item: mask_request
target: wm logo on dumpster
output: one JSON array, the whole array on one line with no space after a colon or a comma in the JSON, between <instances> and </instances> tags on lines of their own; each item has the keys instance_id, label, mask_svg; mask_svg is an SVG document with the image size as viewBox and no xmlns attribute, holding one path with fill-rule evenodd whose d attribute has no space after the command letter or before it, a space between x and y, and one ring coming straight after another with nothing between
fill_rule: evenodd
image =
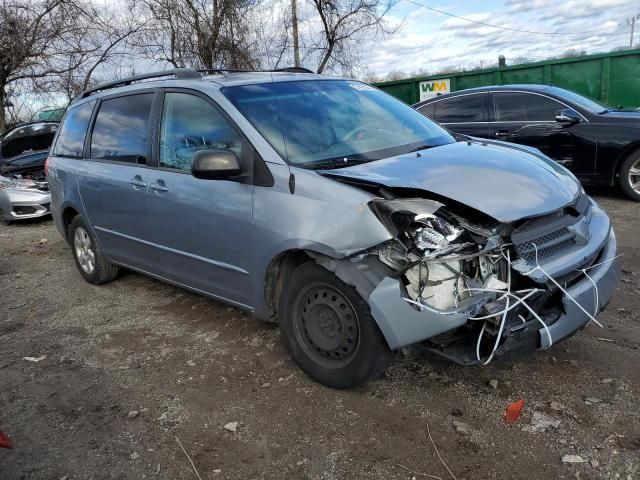
<instances>
[{"instance_id":1,"label":"wm logo on dumpster","mask_svg":"<svg viewBox=\"0 0 640 480\"><path fill-rule=\"evenodd\" d=\"M440 95L450 92L450 79L439 79L441 80L424 81L419 84L420 97L420 101L424 100Z\"/></svg>"}]
</instances>

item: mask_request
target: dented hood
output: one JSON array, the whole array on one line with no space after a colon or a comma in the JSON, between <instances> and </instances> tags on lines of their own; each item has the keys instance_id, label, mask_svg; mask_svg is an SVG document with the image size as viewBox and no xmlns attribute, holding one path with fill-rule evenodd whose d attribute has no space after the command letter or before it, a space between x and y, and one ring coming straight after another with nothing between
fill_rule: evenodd
<instances>
[{"instance_id":1,"label":"dented hood","mask_svg":"<svg viewBox=\"0 0 640 480\"><path fill-rule=\"evenodd\" d=\"M579 183L570 172L536 150L525 147L497 142L482 143L465 141L421 150L419 155L412 153L343 168L321 171L322 174L337 179L352 180L384 186L390 188L407 188L424 190L462 203L486 214L503 223L508 223L525 218L547 214L562 208L574 201L581 188Z\"/></svg>"}]
</instances>

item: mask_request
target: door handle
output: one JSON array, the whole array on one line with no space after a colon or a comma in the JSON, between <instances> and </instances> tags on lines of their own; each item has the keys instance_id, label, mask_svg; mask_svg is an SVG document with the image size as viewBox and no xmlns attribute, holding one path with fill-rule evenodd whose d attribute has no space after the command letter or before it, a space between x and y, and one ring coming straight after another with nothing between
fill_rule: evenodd
<instances>
[{"instance_id":1,"label":"door handle","mask_svg":"<svg viewBox=\"0 0 640 480\"><path fill-rule=\"evenodd\" d=\"M497 138L501 138L506 137L511 135L511 132L507 131L498 131L494 133L494 136Z\"/></svg>"},{"instance_id":2,"label":"door handle","mask_svg":"<svg viewBox=\"0 0 640 480\"><path fill-rule=\"evenodd\" d=\"M169 191L169 188L159 183L154 183L150 185L150 188L155 191L161 192L165 192Z\"/></svg>"},{"instance_id":3,"label":"door handle","mask_svg":"<svg viewBox=\"0 0 640 480\"><path fill-rule=\"evenodd\" d=\"M130 184L135 187L140 187L142 188L147 186L147 183L142 180L141 177L137 176L130 181Z\"/></svg>"}]
</instances>

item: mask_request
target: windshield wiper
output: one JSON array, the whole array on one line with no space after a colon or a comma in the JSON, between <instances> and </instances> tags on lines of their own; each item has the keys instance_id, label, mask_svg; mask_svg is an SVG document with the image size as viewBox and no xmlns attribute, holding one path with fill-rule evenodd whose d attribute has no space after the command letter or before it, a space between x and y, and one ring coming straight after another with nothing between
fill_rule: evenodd
<instances>
[{"instance_id":1,"label":"windshield wiper","mask_svg":"<svg viewBox=\"0 0 640 480\"><path fill-rule=\"evenodd\" d=\"M418 146L408 151L407 153L417 152L423 150L429 149L434 147L434 145L430 145L425 144Z\"/></svg>"},{"instance_id":2,"label":"windshield wiper","mask_svg":"<svg viewBox=\"0 0 640 480\"><path fill-rule=\"evenodd\" d=\"M346 157L338 157L340 158L335 158L313 162L303 165L305 168L318 169L329 169L340 168L358 164L366 163L372 160L355 159Z\"/></svg>"}]
</instances>

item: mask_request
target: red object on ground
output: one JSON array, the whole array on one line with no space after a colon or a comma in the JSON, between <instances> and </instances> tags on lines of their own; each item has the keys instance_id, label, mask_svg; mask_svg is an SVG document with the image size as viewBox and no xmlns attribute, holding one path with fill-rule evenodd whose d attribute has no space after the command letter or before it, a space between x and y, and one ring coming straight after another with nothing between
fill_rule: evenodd
<instances>
[{"instance_id":1,"label":"red object on ground","mask_svg":"<svg viewBox=\"0 0 640 480\"><path fill-rule=\"evenodd\" d=\"M514 423L519 418L524 406L525 401L521 399L508 405L506 409L505 415L505 419L507 423Z\"/></svg>"},{"instance_id":2,"label":"red object on ground","mask_svg":"<svg viewBox=\"0 0 640 480\"><path fill-rule=\"evenodd\" d=\"M0 448L3 448L12 449L13 447L10 441L2 431L0 431Z\"/></svg>"}]
</instances>

